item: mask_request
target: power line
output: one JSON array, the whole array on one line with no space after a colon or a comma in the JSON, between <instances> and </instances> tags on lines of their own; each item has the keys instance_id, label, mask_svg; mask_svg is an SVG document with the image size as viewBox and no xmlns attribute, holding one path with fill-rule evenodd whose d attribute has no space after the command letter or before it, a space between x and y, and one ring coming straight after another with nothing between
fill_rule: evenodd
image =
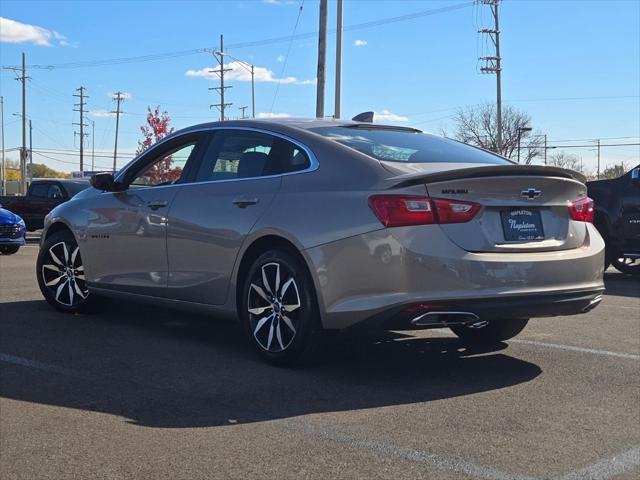
<instances>
[{"instance_id":1,"label":"power line","mask_svg":"<svg viewBox=\"0 0 640 480\"><path fill-rule=\"evenodd\" d=\"M557 145L545 147L548 149L575 148L594 148L597 146L593 144L588 144L584 145ZM616 144L600 144L599 147L616 147L635 146L639 146L640 143L618 143ZM598 139L594 139L594 141L596 140Z\"/></svg>"},{"instance_id":2,"label":"power line","mask_svg":"<svg viewBox=\"0 0 640 480\"><path fill-rule=\"evenodd\" d=\"M280 74L270 109L270 112L272 112L278 95L282 79L284 78L289 56L293 42L299 23L300 19L303 9L305 0L302 0L299 8L298 13L290 39L286 54L284 58L283 65Z\"/></svg>"},{"instance_id":3,"label":"power line","mask_svg":"<svg viewBox=\"0 0 640 480\"><path fill-rule=\"evenodd\" d=\"M38 64L30 65L29 68L49 70L62 69L84 68L154 61L193 55L208 52L208 47L200 48L128 57L73 62L54 64ZM439 8L420 11L408 14L365 22L344 27L342 31L351 31L371 28L388 24L413 20L419 18L445 13L466 8L473 6L475 2L471 1ZM317 37L318 31L301 34L275 37L259 40L235 43L227 45L227 49L236 49L280 43L284 43L294 40L301 40ZM328 29L327 34L336 34L336 29Z\"/></svg>"}]
</instances>

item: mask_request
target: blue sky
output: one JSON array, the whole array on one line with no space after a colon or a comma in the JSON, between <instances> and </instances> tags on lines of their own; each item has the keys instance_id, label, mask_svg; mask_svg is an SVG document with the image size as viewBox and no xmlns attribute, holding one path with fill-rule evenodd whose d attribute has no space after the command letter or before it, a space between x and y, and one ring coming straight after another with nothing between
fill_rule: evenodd
<instances>
[{"instance_id":1,"label":"blue sky","mask_svg":"<svg viewBox=\"0 0 640 480\"><path fill-rule=\"evenodd\" d=\"M124 102L119 145L124 153L135 150L147 105L159 105L170 113L177 128L214 119L219 115L208 106L218 101L208 87L213 85L210 79L186 74L214 66L211 54L197 53L153 60L64 69L64 64L216 47L223 32L228 53L260 67L256 92L258 114L315 115L316 39L308 38L286 41L244 47L237 44L292 35L301 1L219 1L1 1L0 16L4 18L0 32L0 63L4 66L19 65L21 52L26 52L28 65L55 65L53 69L29 68L27 113L32 118L34 149L78 149L72 122L79 121L72 107L74 90L81 85L87 88L89 120L95 120L95 150L106 157L113 147L115 119L107 113L115 107L109 94L120 89L131 96ZM506 0L501 7L504 101L531 114L535 130L548 134L550 140L606 139L602 143L638 143L640 134L640 1L602 1ZM343 44L343 118L369 109L386 114L386 118L434 132L452 128L450 118L457 108L495 99L495 76L478 74L477 59L481 44L476 29L490 25L488 6L469 6L461 9L365 28L345 30ZM344 26L456 5L463 1L403 1L345 0ZM12 114L20 111L20 86L9 69L0 74L0 92L5 101L6 149L20 144L20 121ZM250 105L250 78L237 68L232 74L226 101L233 102L229 116L240 116L239 106ZM603 163L638 162L640 146L602 148ZM318 30L318 1L305 0L296 33L301 34ZM332 115L335 35L329 35L326 114ZM50 159L34 154L34 160L64 171L74 170L75 156L47 153ZM595 150L567 149L582 156L587 165L595 165ZM335 1L329 1L329 27L335 23ZM97 167L109 166L108 158L98 158Z\"/></svg>"}]
</instances>

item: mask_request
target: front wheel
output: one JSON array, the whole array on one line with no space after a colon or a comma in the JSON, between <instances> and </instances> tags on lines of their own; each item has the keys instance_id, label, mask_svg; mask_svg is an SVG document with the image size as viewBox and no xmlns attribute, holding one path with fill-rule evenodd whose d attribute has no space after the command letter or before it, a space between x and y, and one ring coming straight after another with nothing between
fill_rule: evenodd
<instances>
[{"instance_id":1,"label":"front wheel","mask_svg":"<svg viewBox=\"0 0 640 480\"><path fill-rule=\"evenodd\" d=\"M527 319L512 319L508 320L494 320L486 322L469 325L450 326L451 330L462 340L471 344L493 344L513 338L521 332L526 326L529 320Z\"/></svg>"},{"instance_id":2,"label":"front wheel","mask_svg":"<svg viewBox=\"0 0 640 480\"><path fill-rule=\"evenodd\" d=\"M54 234L44 242L38 256L36 274L40 290L49 304L60 311L73 313L85 311L95 302L87 288L84 268L79 247L72 233L68 231L61 231Z\"/></svg>"},{"instance_id":3,"label":"front wheel","mask_svg":"<svg viewBox=\"0 0 640 480\"><path fill-rule=\"evenodd\" d=\"M313 282L304 264L294 256L284 250L269 250L256 259L245 278L240 316L250 341L262 357L270 363L282 365L290 365L309 358L318 350L323 332L320 322Z\"/></svg>"},{"instance_id":4,"label":"front wheel","mask_svg":"<svg viewBox=\"0 0 640 480\"><path fill-rule=\"evenodd\" d=\"M0 246L0 254L6 255L10 255L14 254L18 252L20 247L19 246L11 245L6 245L4 246Z\"/></svg>"}]
</instances>

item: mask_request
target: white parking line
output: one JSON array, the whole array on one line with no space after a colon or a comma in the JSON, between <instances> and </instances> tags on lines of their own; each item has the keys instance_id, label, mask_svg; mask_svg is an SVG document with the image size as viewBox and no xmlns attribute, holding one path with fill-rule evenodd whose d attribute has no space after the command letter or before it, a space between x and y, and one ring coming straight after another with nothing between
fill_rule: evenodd
<instances>
[{"instance_id":1,"label":"white parking line","mask_svg":"<svg viewBox=\"0 0 640 480\"><path fill-rule=\"evenodd\" d=\"M345 445L352 448L366 450L385 458L393 457L413 462L428 464L438 469L451 471L474 478L493 480L532 480L533 477L529 477L511 474L497 470L493 468L475 464L461 459L403 447L399 447L379 440L366 440L356 436L313 424L309 422L298 420L286 420L278 423L287 429L308 434L330 441Z\"/></svg>"},{"instance_id":2,"label":"white parking line","mask_svg":"<svg viewBox=\"0 0 640 480\"><path fill-rule=\"evenodd\" d=\"M604 459L593 464L560 477L558 480L582 480L586 479L593 480L604 480L620 474L639 466L640 466L640 447L635 447L614 456L608 459Z\"/></svg>"},{"instance_id":3,"label":"white parking line","mask_svg":"<svg viewBox=\"0 0 640 480\"><path fill-rule=\"evenodd\" d=\"M1 353L0 354L0 361L13 364L15 365L24 366L48 372L56 373L77 378L85 378L80 375L72 371L54 365L41 362L22 357Z\"/></svg>"},{"instance_id":4,"label":"white parking line","mask_svg":"<svg viewBox=\"0 0 640 480\"><path fill-rule=\"evenodd\" d=\"M426 451L397 446L380 440L368 440L354 435L318 425L300 418L290 419L274 420L275 424L287 430L303 433L358 449L367 450L384 458L393 457L403 460L431 465L437 469L450 471L474 478L493 480L536 480L532 477L503 472L494 468L476 464L456 457L437 454ZM640 466L640 447L635 447L611 457L558 477L557 480L605 480ZM4 362L91 381L97 380L86 375L51 364L0 352L0 362ZM520 343L547 346L617 356L623 356L638 359L639 355L624 354L523 340L514 341Z\"/></svg>"},{"instance_id":5,"label":"white parking line","mask_svg":"<svg viewBox=\"0 0 640 480\"><path fill-rule=\"evenodd\" d=\"M512 343L559 349L578 352L622 358L636 360L640 360L640 355L636 354L609 351L566 345L542 342L520 339L512 339L507 342Z\"/></svg>"}]
</instances>

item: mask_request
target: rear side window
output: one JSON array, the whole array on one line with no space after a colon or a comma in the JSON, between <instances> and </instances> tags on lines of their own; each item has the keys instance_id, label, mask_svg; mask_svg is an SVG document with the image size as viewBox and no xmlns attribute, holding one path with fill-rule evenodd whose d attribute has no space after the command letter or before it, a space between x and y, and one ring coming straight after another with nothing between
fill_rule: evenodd
<instances>
[{"instance_id":1,"label":"rear side window","mask_svg":"<svg viewBox=\"0 0 640 480\"><path fill-rule=\"evenodd\" d=\"M44 183L40 184L34 184L31 190L31 196L41 198L47 198L48 191L49 185L48 183Z\"/></svg>"},{"instance_id":2,"label":"rear side window","mask_svg":"<svg viewBox=\"0 0 640 480\"><path fill-rule=\"evenodd\" d=\"M336 141L374 158L383 161L414 163L433 163L437 162L456 163L511 164L507 160L491 153L456 141L407 130L395 130L391 129L335 126L337 127L323 127L312 129L314 132Z\"/></svg>"},{"instance_id":3,"label":"rear side window","mask_svg":"<svg viewBox=\"0 0 640 480\"><path fill-rule=\"evenodd\" d=\"M216 132L205 153L198 177L198 181L213 181L254 178L274 175L301 170L309 167L311 161L303 150L292 143L278 137L264 133L245 130L221 130Z\"/></svg>"}]
</instances>

